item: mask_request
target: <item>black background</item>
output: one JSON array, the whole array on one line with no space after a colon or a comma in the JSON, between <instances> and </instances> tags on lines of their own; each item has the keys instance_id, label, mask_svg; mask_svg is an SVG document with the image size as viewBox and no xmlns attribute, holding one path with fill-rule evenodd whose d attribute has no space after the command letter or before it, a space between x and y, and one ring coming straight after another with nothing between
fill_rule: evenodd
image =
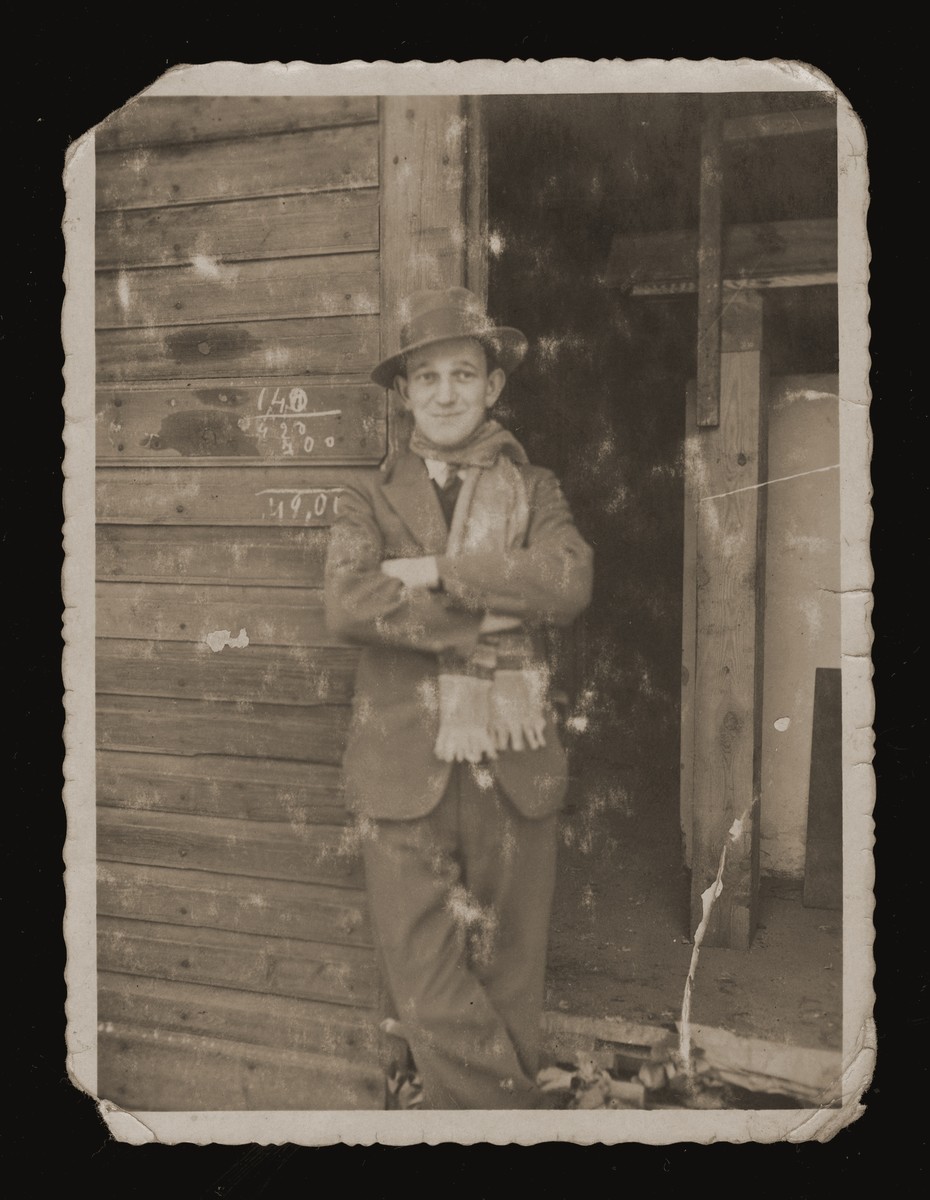
<instances>
[{"instance_id":1,"label":"black background","mask_svg":"<svg viewBox=\"0 0 930 1200\"><path fill-rule=\"evenodd\" d=\"M873 1164L891 1179L924 1173L927 1058L925 844L922 838L925 794L926 687L918 689L926 631L916 621L927 607L921 568L926 559L927 423L925 339L916 324L926 302L916 259L924 240L917 210L927 154L918 85L925 72L910 47L918 40L880 11L832 21L811 11L759 10L756 25L656 7L658 35L645 33L630 10L560 10L535 9L505 26L501 6L473 4L460 12L383 4L370 16L351 9L306 9L294 28L281 27L270 8L237 16L137 7L105 19L81 4L54 16L18 10L18 32L9 24L4 67L5 231L3 320L5 425L5 652L10 776L4 846L6 1044L4 1147L8 1174L20 1177L15 1193L57 1195L86 1185L103 1197L191 1197L302 1196L321 1189L364 1194L546 1195L587 1198L596 1194L717 1186L757 1191L763 1180L804 1198L847 1186ZM63 166L67 145L174 64L218 61L439 61L450 58L782 58L810 63L826 73L851 102L867 128L871 181L874 528L878 866L877 930L879 1061L864 1116L825 1145L414 1148L125 1146L112 1141L89 1100L73 1088L65 1075L61 854L63 840L61 710L61 349Z\"/></svg>"}]
</instances>

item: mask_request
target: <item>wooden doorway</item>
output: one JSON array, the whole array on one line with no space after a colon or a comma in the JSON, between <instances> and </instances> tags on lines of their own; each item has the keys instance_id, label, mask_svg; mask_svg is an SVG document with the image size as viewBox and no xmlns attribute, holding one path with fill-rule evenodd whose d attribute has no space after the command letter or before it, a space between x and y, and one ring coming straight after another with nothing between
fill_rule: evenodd
<instances>
[{"instance_id":1,"label":"wooden doorway","mask_svg":"<svg viewBox=\"0 0 930 1200\"><path fill-rule=\"evenodd\" d=\"M696 814L681 798L693 788L692 747L681 741L681 716L690 681L682 671L683 620L695 621L682 597L694 584L685 499L689 385L700 373L698 280L668 279L661 288L631 287L616 247L653 252L671 230L689 231L696 244L701 218L701 136L705 113L697 96L597 96L573 97L488 97L482 104L487 147L488 295L493 315L523 327L531 339L531 357L507 385L500 412L535 460L557 472L596 558L595 600L565 650L569 740L573 743L576 780L564 830L563 871L554 920L555 959L561 938L578 986L601 971L610 984L595 983L581 1004L651 1018L666 1016L658 991L624 989L622 960L607 962L588 950L615 939L620 952L628 913L650 892L667 936L687 941L695 926L695 907L688 894ZM802 375L826 398L837 362L836 291L830 272L835 251L835 185L832 114L817 97L733 97L730 193L720 199L723 226L771 222L792 225L760 247L784 266L800 242L806 277L768 291L764 303L766 368L781 390L760 399L759 415ZM767 865L777 874L803 871L803 860L784 849L787 828L807 799L770 788L769 810L761 825ZM702 873L710 856L713 822L701 799ZM757 810L746 862L757 880L760 831ZM727 924L721 942L748 947L752 922L736 931ZM763 547L753 536L747 550L753 570L764 570ZM746 150L746 135L762 127L766 141L763 154ZM632 263L632 278L642 284L649 261ZM783 103L795 113L790 122L773 120ZM761 667L753 707L762 710ZM734 344L728 348L762 355L762 348ZM761 609L753 639L766 637Z\"/></svg>"},{"instance_id":2,"label":"wooden doorway","mask_svg":"<svg viewBox=\"0 0 930 1200\"><path fill-rule=\"evenodd\" d=\"M562 684L567 697L566 734L573 760L573 784L562 826L559 878L550 946L549 1007L578 1014L612 1014L644 1020L667 1016L668 1000L629 967L637 952L626 926L639 923L637 935L658 945L665 927L681 940L687 935L688 907L678 810L684 396L693 361L693 298L644 306L629 302L606 282L606 267L618 223L655 211L643 194L626 210L623 200L637 192L638 156L651 139L688 157L690 144L680 131L684 115L673 97L584 96L487 98L489 299L492 314L525 330L532 348L527 361L509 382L499 405L502 418L526 446L531 460L555 470L595 556L594 601L564 645ZM669 182L689 168L667 156L651 187L681 203ZM655 898L646 930L642 896ZM649 139L635 132L649 119Z\"/></svg>"}]
</instances>

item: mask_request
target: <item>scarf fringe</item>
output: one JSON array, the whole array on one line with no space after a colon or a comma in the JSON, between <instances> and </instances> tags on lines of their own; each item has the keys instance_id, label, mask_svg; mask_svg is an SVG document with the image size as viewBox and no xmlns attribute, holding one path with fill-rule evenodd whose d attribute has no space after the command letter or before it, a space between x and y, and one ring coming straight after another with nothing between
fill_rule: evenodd
<instances>
[{"instance_id":1,"label":"scarf fringe","mask_svg":"<svg viewBox=\"0 0 930 1200\"><path fill-rule=\"evenodd\" d=\"M543 747L549 677L547 666L534 661L531 639L520 631L482 640L466 664L450 656L441 656L439 682L439 730L433 752L441 761L478 763L508 749L519 751ZM416 454L456 464L464 480L454 514L446 549L447 556L478 551L515 549L524 543L529 523L529 508L522 477L515 464L528 462L523 446L497 422L487 421L465 445L447 450L433 446L415 432L409 448Z\"/></svg>"}]
</instances>

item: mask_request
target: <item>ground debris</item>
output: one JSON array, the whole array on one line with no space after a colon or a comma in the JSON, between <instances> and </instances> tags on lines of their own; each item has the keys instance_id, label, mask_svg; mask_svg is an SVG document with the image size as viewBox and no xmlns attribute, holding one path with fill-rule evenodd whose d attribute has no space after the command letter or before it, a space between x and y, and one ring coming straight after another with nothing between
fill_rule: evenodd
<instances>
[{"instance_id":1,"label":"ground debris","mask_svg":"<svg viewBox=\"0 0 930 1200\"><path fill-rule=\"evenodd\" d=\"M589 1060L576 1064L558 1064L542 1069L537 1076L537 1086L553 1100L553 1107L582 1110L612 1108L644 1108L647 1090L643 1082L614 1069L609 1069Z\"/></svg>"},{"instance_id":2,"label":"ground debris","mask_svg":"<svg viewBox=\"0 0 930 1200\"><path fill-rule=\"evenodd\" d=\"M801 1108L807 1103L802 1097L779 1092L751 1089L724 1078L709 1065L700 1052L694 1056L690 1074L682 1071L674 1053L665 1058L654 1057L635 1063L629 1054L620 1052L611 1065L582 1055L576 1063L561 1062L545 1067L536 1077L537 1085L546 1097L546 1106L554 1108L586 1110L597 1109L735 1109Z\"/></svg>"}]
</instances>

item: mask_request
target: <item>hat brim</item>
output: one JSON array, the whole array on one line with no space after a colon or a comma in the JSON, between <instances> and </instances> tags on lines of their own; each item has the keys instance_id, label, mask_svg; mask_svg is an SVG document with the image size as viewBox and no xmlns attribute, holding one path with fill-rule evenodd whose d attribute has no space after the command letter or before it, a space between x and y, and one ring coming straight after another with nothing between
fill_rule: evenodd
<instances>
[{"instance_id":1,"label":"hat brim","mask_svg":"<svg viewBox=\"0 0 930 1200\"><path fill-rule=\"evenodd\" d=\"M528 347L527 337L515 328L503 326L495 328L487 333L464 333L425 338L411 344L399 352L383 360L370 374L371 381L384 388L393 388L396 376L404 374L404 360L406 356L426 346L459 337L476 341L492 354L496 365L508 374L518 367L525 357Z\"/></svg>"}]
</instances>

